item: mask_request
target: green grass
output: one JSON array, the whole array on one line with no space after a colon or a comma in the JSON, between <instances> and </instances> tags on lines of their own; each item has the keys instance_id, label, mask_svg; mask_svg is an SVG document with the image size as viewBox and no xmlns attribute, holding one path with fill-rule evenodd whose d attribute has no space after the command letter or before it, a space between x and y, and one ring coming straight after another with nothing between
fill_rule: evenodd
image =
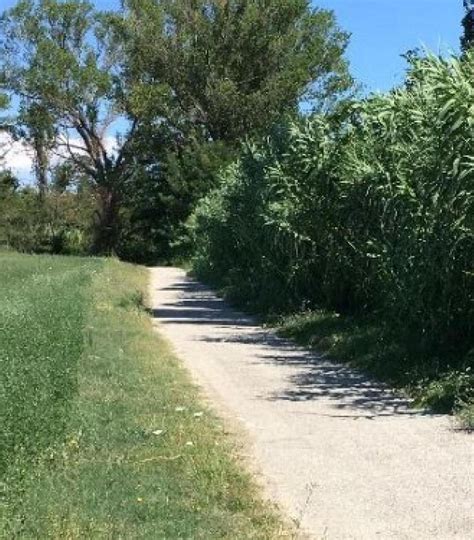
<instances>
[{"instance_id":1,"label":"green grass","mask_svg":"<svg viewBox=\"0 0 474 540\"><path fill-rule=\"evenodd\" d=\"M2 428L2 436L0 440L0 480L21 477L26 462L33 460L63 435L70 410L70 396L75 393L77 382L77 365L83 349L83 330L87 308L87 297L85 293L93 272L97 272L102 264L98 260L82 261L75 259L53 259L45 257L26 257L10 254L0 255L0 424Z\"/></svg>"},{"instance_id":2,"label":"green grass","mask_svg":"<svg viewBox=\"0 0 474 540\"><path fill-rule=\"evenodd\" d=\"M194 386L164 341L155 334L143 305L147 283L147 270L110 260L39 257L0 254L0 411L2 423L0 486L0 538L128 538L173 539L188 538L271 539L289 536L273 509L262 502L259 491L241 463L219 420L203 405Z\"/></svg>"},{"instance_id":3,"label":"green grass","mask_svg":"<svg viewBox=\"0 0 474 540\"><path fill-rule=\"evenodd\" d=\"M461 426L470 429L474 428L474 377L469 367L464 371L457 369L439 370L438 365L449 365L445 358L441 362L437 362L435 357L421 352L414 343L403 343L380 319L344 316L336 313L320 310L282 317L277 324L279 334L292 339L302 345L311 347L330 357L350 364L369 373L403 391L414 398L417 405L431 408L432 412L448 413L454 410L458 415Z\"/></svg>"}]
</instances>

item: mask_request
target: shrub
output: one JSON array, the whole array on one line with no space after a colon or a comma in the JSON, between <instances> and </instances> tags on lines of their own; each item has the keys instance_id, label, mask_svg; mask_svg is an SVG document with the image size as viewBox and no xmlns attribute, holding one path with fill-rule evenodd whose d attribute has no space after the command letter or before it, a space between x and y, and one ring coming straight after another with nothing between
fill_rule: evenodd
<instances>
[{"instance_id":1,"label":"shrub","mask_svg":"<svg viewBox=\"0 0 474 540\"><path fill-rule=\"evenodd\" d=\"M28 253L44 253L78 255L89 253L92 237L92 230L95 208L95 200L86 193L78 193L68 192L58 193L53 191L47 194L45 200L40 200L36 192L30 189L25 189L18 192L13 192L0 198L0 245L12 248L18 251Z\"/></svg>"},{"instance_id":2,"label":"shrub","mask_svg":"<svg viewBox=\"0 0 474 540\"><path fill-rule=\"evenodd\" d=\"M361 311L378 315L411 350L413 360L421 365L430 357L429 370L437 373L447 369L463 369L473 362L467 353L474 345L474 211L474 144L472 96L474 92L474 53L464 59L414 58L404 88L353 104L346 115L319 115L278 126L267 139L244 146L240 159L222 175L222 185L201 202L189 223L196 246L194 270L265 311L286 311L309 307L322 307L350 313Z\"/></svg>"}]
</instances>

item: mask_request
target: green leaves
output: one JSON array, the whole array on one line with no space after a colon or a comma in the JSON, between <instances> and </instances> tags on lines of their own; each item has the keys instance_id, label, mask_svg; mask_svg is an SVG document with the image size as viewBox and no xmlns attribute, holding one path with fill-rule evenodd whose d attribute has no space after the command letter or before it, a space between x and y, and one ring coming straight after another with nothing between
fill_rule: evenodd
<instances>
[{"instance_id":1,"label":"green leaves","mask_svg":"<svg viewBox=\"0 0 474 540\"><path fill-rule=\"evenodd\" d=\"M164 116L167 120L185 118L194 126L202 127L212 139L233 142L253 133L263 131L285 112L296 110L299 101L311 90L314 99L333 98L352 85L343 55L349 37L339 30L332 14L323 10L312 10L306 0L272 1L268 2L231 0L227 2L200 0L150 2L149 0L130 0L125 3L128 9L124 27L129 58L128 72L132 87L167 85L172 100L153 103L155 114Z\"/></svg>"},{"instance_id":2,"label":"green leaves","mask_svg":"<svg viewBox=\"0 0 474 540\"><path fill-rule=\"evenodd\" d=\"M415 359L434 352L441 357L456 352L459 365L463 365L463 355L474 345L474 289L473 270L474 250L474 132L469 121L474 89L474 56L469 52L463 61L444 60L431 56L413 61L406 86L390 93L372 97L353 105L346 117L316 116L307 121L290 122L276 128L270 138L244 148L240 159L222 178L223 185L198 207L193 223L197 245L196 269L267 311L297 309L302 305L348 311L367 311L383 317L402 342L418 344ZM446 367L442 360L433 369Z\"/></svg>"}]
</instances>

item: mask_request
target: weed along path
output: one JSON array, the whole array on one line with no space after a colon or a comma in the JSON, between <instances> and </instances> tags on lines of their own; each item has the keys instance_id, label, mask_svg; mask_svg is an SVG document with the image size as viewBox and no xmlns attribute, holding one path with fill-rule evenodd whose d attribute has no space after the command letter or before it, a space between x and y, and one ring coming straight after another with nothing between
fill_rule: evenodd
<instances>
[{"instance_id":1,"label":"weed along path","mask_svg":"<svg viewBox=\"0 0 474 540\"><path fill-rule=\"evenodd\" d=\"M154 268L152 272L153 309L161 332L169 339L189 370L219 411L246 430L252 456L268 494L313 538L334 540L357 539L472 539L474 535L474 436L454 430L451 418L410 410L403 399L351 369L325 360L275 336L273 332L257 325L252 319L233 310L203 286L188 278L182 270L171 268Z\"/></svg>"}]
</instances>

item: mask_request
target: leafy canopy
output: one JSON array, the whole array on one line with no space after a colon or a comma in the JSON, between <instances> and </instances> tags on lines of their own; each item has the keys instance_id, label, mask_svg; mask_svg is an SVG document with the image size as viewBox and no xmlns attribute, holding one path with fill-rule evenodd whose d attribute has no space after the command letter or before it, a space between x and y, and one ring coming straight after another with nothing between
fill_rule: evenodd
<instances>
[{"instance_id":1,"label":"leafy canopy","mask_svg":"<svg viewBox=\"0 0 474 540\"><path fill-rule=\"evenodd\" d=\"M56 150L88 172L98 184L106 184L109 180L109 172L120 163L121 154L114 160L104 142L108 127L125 111L121 100L120 65L120 50L110 45L107 15L94 10L92 4L84 0L21 0L13 9L4 12L0 20L0 56L2 67L1 79L5 88L20 100L18 124L45 131L56 130Z\"/></svg>"},{"instance_id":2,"label":"leafy canopy","mask_svg":"<svg viewBox=\"0 0 474 540\"><path fill-rule=\"evenodd\" d=\"M129 57L128 75L138 106L154 117L164 117L175 129L198 128L214 140L234 141L269 126L286 111L295 111L302 100L320 104L350 87L351 81L343 55L348 42L348 35L339 29L331 12L311 7L309 0L126 0L127 18L123 29Z\"/></svg>"}]
</instances>

